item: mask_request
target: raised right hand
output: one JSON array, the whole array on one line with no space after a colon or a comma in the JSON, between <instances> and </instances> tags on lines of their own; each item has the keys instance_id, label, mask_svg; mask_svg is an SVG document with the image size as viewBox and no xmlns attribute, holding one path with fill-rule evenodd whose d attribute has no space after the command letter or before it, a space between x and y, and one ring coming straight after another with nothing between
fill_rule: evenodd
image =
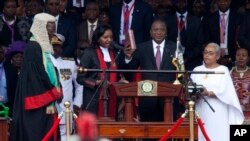
<instances>
[{"instance_id":1,"label":"raised right hand","mask_svg":"<svg viewBox=\"0 0 250 141\"><path fill-rule=\"evenodd\" d=\"M124 52L126 59L129 59L129 61L132 57L132 55L135 50L133 49L132 48L129 42L127 40L124 45Z\"/></svg>"}]
</instances>

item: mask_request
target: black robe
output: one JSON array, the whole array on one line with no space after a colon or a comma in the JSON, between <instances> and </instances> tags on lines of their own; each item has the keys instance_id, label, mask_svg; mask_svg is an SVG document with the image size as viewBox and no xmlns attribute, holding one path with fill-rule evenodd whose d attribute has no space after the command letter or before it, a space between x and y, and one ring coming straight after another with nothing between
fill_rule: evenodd
<instances>
[{"instance_id":1,"label":"black robe","mask_svg":"<svg viewBox=\"0 0 250 141\"><path fill-rule=\"evenodd\" d=\"M8 101L6 104L7 107L9 107L9 117L13 118L12 117L12 114L14 102L15 95L17 83L18 77L18 72L17 68L16 68L12 65L10 61L5 61L3 65L4 65L5 74L6 80L6 85L7 83L6 87L7 91Z\"/></svg>"},{"instance_id":2,"label":"black robe","mask_svg":"<svg viewBox=\"0 0 250 141\"><path fill-rule=\"evenodd\" d=\"M51 83L43 65L43 60L42 51L40 45L36 42L32 41L28 43L25 49L23 62L21 68L21 70L17 86L14 106L13 113L13 122L11 128L11 133L10 135L11 141L40 141L46 134L49 130L53 124L53 115L46 114L46 108L47 106L61 97L61 94L57 92L55 87Z\"/></svg>"}]
</instances>

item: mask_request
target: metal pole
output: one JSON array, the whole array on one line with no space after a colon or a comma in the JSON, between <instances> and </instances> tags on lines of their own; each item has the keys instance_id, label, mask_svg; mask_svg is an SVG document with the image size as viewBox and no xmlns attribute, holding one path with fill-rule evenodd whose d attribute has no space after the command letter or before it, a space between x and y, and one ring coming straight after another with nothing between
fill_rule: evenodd
<instances>
[{"instance_id":1,"label":"metal pole","mask_svg":"<svg viewBox=\"0 0 250 141\"><path fill-rule=\"evenodd\" d=\"M70 102L66 101L65 103L64 101L65 113L66 127L66 141L69 141L70 133L71 129L70 122L70 112L71 114L70 105L71 105Z\"/></svg>"},{"instance_id":2,"label":"metal pole","mask_svg":"<svg viewBox=\"0 0 250 141\"><path fill-rule=\"evenodd\" d=\"M195 102L191 100L191 101L188 102L189 108L189 119L190 133L190 141L194 141L194 106Z\"/></svg>"},{"instance_id":3,"label":"metal pole","mask_svg":"<svg viewBox=\"0 0 250 141\"><path fill-rule=\"evenodd\" d=\"M130 70L124 69L126 70L122 69L115 70L105 69L88 69L83 67L79 67L78 69L78 73L95 72L117 72L117 73L119 72L124 73L128 72L145 73L175 73L173 74L177 73L181 73L196 74L223 74L226 72L220 71L184 71L168 70Z\"/></svg>"},{"instance_id":4,"label":"metal pole","mask_svg":"<svg viewBox=\"0 0 250 141\"><path fill-rule=\"evenodd\" d=\"M108 117L108 110L109 106L108 108L109 103L108 105L109 97L107 83L107 78L108 80L107 75L107 74L105 71L104 73L103 87L104 91L103 89L104 94L103 92L104 102L104 106L103 104L104 108L103 106L104 110L104 114L103 112L104 116L103 114L104 117Z\"/></svg>"}]
</instances>

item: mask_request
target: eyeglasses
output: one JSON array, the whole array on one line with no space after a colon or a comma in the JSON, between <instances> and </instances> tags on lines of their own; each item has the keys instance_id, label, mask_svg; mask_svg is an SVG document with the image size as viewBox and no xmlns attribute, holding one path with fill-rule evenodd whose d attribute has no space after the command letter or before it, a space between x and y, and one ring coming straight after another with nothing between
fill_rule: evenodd
<instances>
[{"instance_id":1,"label":"eyeglasses","mask_svg":"<svg viewBox=\"0 0 250 141\"><path fill-rule=\"evenodd\" d=\"M214 52L209 51L205 51L204 50L203 55L206 55L211 56L217 54Z\"/></svg>"}]
</instances>

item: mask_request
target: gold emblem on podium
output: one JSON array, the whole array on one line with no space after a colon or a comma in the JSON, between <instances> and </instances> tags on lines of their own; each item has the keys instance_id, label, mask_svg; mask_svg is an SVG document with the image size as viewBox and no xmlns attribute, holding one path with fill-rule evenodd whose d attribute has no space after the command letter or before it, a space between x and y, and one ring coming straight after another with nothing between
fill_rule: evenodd
<instances>
[{"instance_id":1,"label":"gold emblem on podium","mask_svg":"<svg viewBox=\"0 0 250 141\"><path fill-rule=\"evenodd\" d=\"M138 82L138 89L137 93L138 91L138 96L157 96L157 83L156 81L146 80L144 81L142 81Z\"/></svg>"}]
</instances>

